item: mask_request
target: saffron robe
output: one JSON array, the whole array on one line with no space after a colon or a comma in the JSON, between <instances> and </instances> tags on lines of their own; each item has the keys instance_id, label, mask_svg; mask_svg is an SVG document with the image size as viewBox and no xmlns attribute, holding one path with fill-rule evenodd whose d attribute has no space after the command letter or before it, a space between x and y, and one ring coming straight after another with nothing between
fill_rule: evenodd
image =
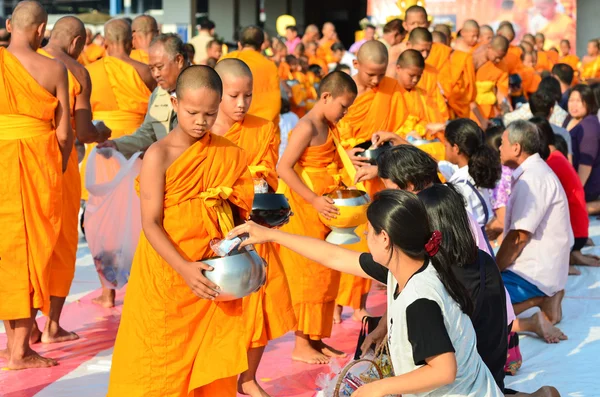
<instances>
[{"instance_id":1,"label":"saffron robe","mask_svg":"<svg viewBox=\"0 0 600 397\"><path fill-rule=\"evenodd\" d=\"M210 394L202 391L217 382L232 379L247 369L247 360L241 300L218 302L197 298L185 281L155 250L142 231L135 255L114 351L107 397L184 397ZM195 143L170 165L165 174L164 213L163 226L172 243L187 261L198 261L215 256L208 243L213 239L223 239L233 223L231 203L239 209L243 219L250 212L253 198L253 184L244 152L227 139L209 133ZM235 396L235 387L232 394L219 393L219 395Z\"/></svg>"},{"instance_id":2,"label":"saffron robe","mask_svg":"<svg viewBox=\"0 0 600 397\"><path fill-rule=\"evenodd\" d=\"M442 94L440 76L437 69L430 65L426 64L422 76L417 85L425 95L425 105L426 119L428 123L444 123L448 121L449 117L448 108L444 97Z\"/></svg>"},{"instance_id":3,"label":"saffron robe","mask_svg":"<svg viewBox=\"0 0 600 397\"><path fill-rule=\"evenodd\" d=\"M149 55L147 51L140 49L133 49L130 54L130 58L142 63L147 64L149 64Z\"/></svg>"},{"instance_id":4,"label":"saffron robe","mask_svg":"<svg viewBox=\"0 0 600 397\"><path fill-rule=\"evenodd\" d=\"M492 62L488 61L476 71L476 81L477 93L476 102L478 105L483 116L488 119L494 117L496 113L497 97L497 92L502 93L506 98L508 94L508 74L497 67Z\"/></svg>"},{"instance_id":5,"label":"saffron robe","mask_svg":"<svg viewBox=\"0 0 600 397\"><path fill-rule=\"evenodd\" d=\"M471 113L470 106L475 100L477 93L475 78L475 72L472 55L462 51L454 50L450 57L452 82L452 89L448 97L448 106L451 119L458 118L469 118Z\"/></svg>"},{"instance_id":6,"label":"saffron robe","mask_svg":"<svg viewBox=\"0 0 600 397\"><path fill-rule=\"evenodd\" d=\"M425 61L427 65L429 65L437 70L439 75L439 83L443 94L446 98L452 90L451 80L451 72L450 57L452 50L452 48L440 43L432 43L432 47L430 53Z\"/></svg>"}]
</instances>

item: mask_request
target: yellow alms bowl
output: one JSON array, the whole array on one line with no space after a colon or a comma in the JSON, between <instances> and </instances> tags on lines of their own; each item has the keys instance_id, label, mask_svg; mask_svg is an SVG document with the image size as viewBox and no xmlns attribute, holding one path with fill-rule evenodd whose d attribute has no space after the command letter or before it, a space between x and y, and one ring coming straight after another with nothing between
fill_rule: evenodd
<instances>
[{"instance_id":1,"label":"yellow alms bowl","mask_svg":"<svg viewBox=\"0 0 600 397\"><path fill-rule=\"evenodd\" d=\"M343 190L338 190L328 194L325 196L332 198L335 206L339 209L340 213L335 219L331 219L329 220L320 215L319 216L322 223L331 228L354 228L367 222L366 212L369 205L369 197L367 193L360 190L347 189Z\"/></svg>"}]
</instances>

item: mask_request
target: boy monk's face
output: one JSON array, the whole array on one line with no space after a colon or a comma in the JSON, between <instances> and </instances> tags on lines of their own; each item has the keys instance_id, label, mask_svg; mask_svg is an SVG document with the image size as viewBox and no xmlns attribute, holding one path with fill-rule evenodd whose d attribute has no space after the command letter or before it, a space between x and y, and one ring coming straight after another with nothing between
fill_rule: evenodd
<instances>
[{"instance_id":1,"label":"boy monk's face","mask_svg":"<svg viewBox=\"0 0 600 397\"><path fill-rule=\"evenodd\" d=\"M535 64L534 59L532 54L526 54L525 56L524 54L523 65L526 67L533 67Z\"/></svg>"},{"instance_id":2,"label":"boy monk's face","mask_svg":"<svg viewBox=\"0 0 600 397\"><path fill-rule=\"evenodd\" d=\"M327 120L331 123L336 124L345 116L349 108L355 100L356 96L352 93L346 92L334 98L331 94L332 93L324 92L321 97L325 104L325 108L324 115Z\"/></svg>"},{"instance_id":3,"label":"boy monk's face","mask_svg":"<svg viewBox=\"0 0 600 397\"><path fill-rule=\"evenodd\" d=\"M229 118L237 122L243 121L252 101L252 93L253 83L251 78L246 76L237 76L227 75L222 78L223 84L223 98L219 107L219 111L223 113Z\"/></svg>"},{"instance_id":4,"label":"boy monk's face","mask_svg":"<svg viewBox=\"0 0 600 397\"><path fill-rule=\"evenodd\" d=\"M403 24L406 31L410 33L414 29L418 27L428 28L429 24L426 17L424 13L420 12L411 12L406 15L406 18Z\"/></svg>"},{"instance_id":5,"label":"boy monk's face","mask_svg":"<svg viewBox=\"0 0 600 397\"><path fill-rule=\"evenodd\" d=\"M431 51L432 46L432 42L425 42L421 41L419 42L413 43L409 41L407 44L407 48L416 50L416 51L420 52L424 59L427 59Z\"/></svg>"},{"instance_id":6,"label":"boy monk's face","mask_svg":"<svg viewBox=\"0 0 600 397\"><path fill-rule=\"evenodd\" d=\"M360 62L356 59L354 62L355 67L357 70L356 78L358 85L365 86L371 88L377 87L385 75L387 68L387 64L378 64L369 61L365 62Z\"/></svg>"},{"instance_id":7,"label":"boy monk's face","mask_svg":"<svg viewBox=\"0 0 600 397\"><path fill-rule=\"evenodd\" d=\"M403 68L397 65L397 80L404 89L408 90L412 90L418 83L421 78L424 69L417 66L409 66Z\"/></svg>"},{"instance_id":8,"label":"boy monk's face","mask_svg":"<svg viewBox=\"0 0 600 397\"><path fill-rule=\"evenodd\" d=\"M183 97L179 98L173 98L172 101L174 109L177 114L178 124L185 133L196 139L202 138L212 127L216 120L221 100L218 92L208 88L199 88L195 89L187 89L183 91Z\"/></svg>"}]
</instances>

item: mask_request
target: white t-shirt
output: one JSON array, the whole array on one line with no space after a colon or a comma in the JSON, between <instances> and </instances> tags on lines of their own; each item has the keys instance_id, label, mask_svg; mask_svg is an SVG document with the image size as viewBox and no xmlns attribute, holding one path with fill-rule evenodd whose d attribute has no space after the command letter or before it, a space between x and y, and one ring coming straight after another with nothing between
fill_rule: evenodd
<instances>
[{"instance_id":1,"label":"white t-shirt","mask_svg":"<svg viewBox=\"0 0 600 397\"><path fill-rule=\"evenodd\" d=\"M512 230L523 230L532 234L530 242L526 245L514 264L510 265L507 269L515 273L536 286L547 295L551 296L565 288L568 276L570 249L574 241L571 226L567 197L560 182L554 173L537 153L526 159L512 174L512 188L506 212L504 231L505 235Z\"/></svg>"},{"instance_id":2,"label":"white t-shirt","mask_svg":"<svg viewBox=\"0 0 600 397\"><path fill-rule=\"evenodd\" d=\"M450 296L440 280L434 267L427 260L421 269L410 278L404 288L399 294L395 294L397 283L392 273L373 261L371 255L362 255L361 266L372 278L378 279L387 272L388 310L387 315L390 352L395 374L400 375L414 371L424 365L427 358L450 352L455 352L457 367L456 379L453 383L429 392L414 394L414 396L436 396L503 397L491 374L478 353L476 335L470 318L462 312L457 302ZM404 393L404 397L413 396Z\"/></svg>"},{"instance_id":3,"label":"white t-shirt","mask_svg":"<svg viewBox=\"0 0 600 397\"><path fill-rule=\"evenodd\" d=\"M480 227L484 226L492 220L494 216L492 208L490 190L485 188L477 188L473 179L469 173L469 166L465 166L457 169L450 177L449 182L453 184L465 199L466 208L469 213L473 215Z\"/></svg>"},{"instance_id":4,"label":"white t-shirt","mask_svg":"<svg viewBox=\"0 0 600 397\"><path fill-rule=\"evenodd\" d=\"M280 115L280 122L279 120L280 135L279 158L281 158L286 147L288 142L288 137L291 130L295 127L299 120L298 116L292 112L288 112Z\"/></svg>"}]
</instances>

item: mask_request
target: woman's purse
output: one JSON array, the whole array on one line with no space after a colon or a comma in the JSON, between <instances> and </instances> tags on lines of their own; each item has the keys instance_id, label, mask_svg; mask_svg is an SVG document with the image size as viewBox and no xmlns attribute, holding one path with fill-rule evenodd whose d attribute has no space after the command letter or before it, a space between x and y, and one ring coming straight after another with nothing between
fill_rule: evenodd
<instances>
[{"instance_id":1,"label":"woman's purse","mask_svg":"<svg viewBox=\"0 0 600 397\"><path fill-rule=\"evenodd\" d=\"M360 359L362 355L361 345L362 345L367 335L371 333L378 325L382 317L378 317L364 316L362 320L362 324L358 339L354 357L353 359L356 360ZM375 344L372 345L373 350L375 350Z\"/></svg>"}]
</instances>

